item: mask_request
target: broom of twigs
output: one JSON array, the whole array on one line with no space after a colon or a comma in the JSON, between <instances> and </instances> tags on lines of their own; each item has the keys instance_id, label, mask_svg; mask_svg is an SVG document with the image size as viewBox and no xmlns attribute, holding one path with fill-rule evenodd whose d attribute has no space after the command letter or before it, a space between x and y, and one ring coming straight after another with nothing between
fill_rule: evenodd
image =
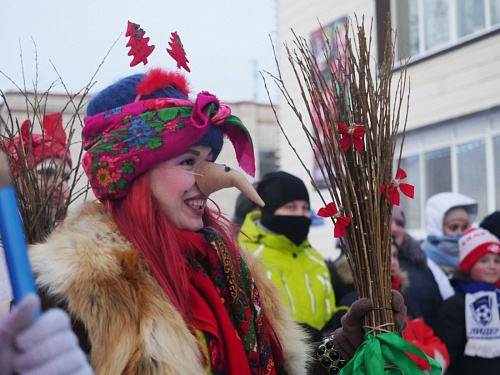
<instances>
[{"instance_id":1,"label":"broom of twigs","mask_svg":"<svg viewBox=\"0 0 500 375\"><path fill-rule=\"evenodd\" d=\"M335 48L337 40L329 40L325 33L325 57L334 56L334 61L330 59L327 76L320 69L309 42L294 33L294 49L285 44L285 50L299 86L301 97L307 111L308 117L303 116L281 76L278 62L278 76L270 75L299 121L314 154L322 175L327 183L328 200L317 186L311 173L292 144L277 115L279 127L309 175L312 184L319 194L324 204L333 202L338 211L332 218L335 225L341 216L352 219L340 242L350 266L358 296L370 298L374 304L374 310L365 320L365 327L374 335L395 330L391 306L390 256L392 206L380 187L391 184L396 140L403 109L406 113L402 122L404 134L408 109L406 65L402 65L394 96L390 96L394 64L394 46L389 22L385 43L385 53L376 70L372 71L373 61L371 54L371 32L367 38L363 20L360 25L356 17L356 26L349 19L345 28L345 47ZM361 150L357 150L353 142L345 152L339 140L346 134L339 131L339 124L345 124L349 129L349 138L360 125L364 132Z\"/></svg>"},{"instance_id":2,"label":"broom of twigs","mask_svg":"<svg viewBox=\"0 0 500 375\"><path fill-rule=\"evenodd\" d=\"M66 215L70 205L78 200L86 200L90 188L86 177L80 163L84 152L82 141L76 139L75 134L81 134L83 126L84 110L90 91L95 83L95 77L118 39L117 39L110 48L86 85L76 93L70 93L57 69L52 65L58 77L44 92L38 92L38 68L37 53L35 44L36 78L33 83L33 90L27 90L23 68L23 83L21 87L0 69L0 74L10 80L24 99L25 112L21 119L12 114L14 110L8 103L9 95L0 89L0 96L6 109L6 115L0 118L0 152L6 152L9 164L17 166L17 174L13 176L17 199L26 237L27 243L32 244L41 242L49 236L52 231ZM68 181L69 191L68 199L61 204L58 199L54 199L54 195L60 193L63 182L59 177L63 177L65 163L61 163L57 168L54 176L45 176L37 173L36 168L29 163L28 155L32 149L31 144L26 147L17 147L13 138L21 136L20 126L27 118L34 124L42 124L46 113L47 104L51 100L50 93L57 82L63 87L67 98L60 111L64 120L63 124L67 137L66 153L72 148L71 154L73 167ZM42 126L40 131L34 130L32 125L29 131L29 140L34 132L46 137ZM18 157L14 156L9 150L9 145L14 146ZM21 67L23 65L21 50ZM21 168L18 160L21 160ZM59 181L56 185L53 181Z\"/></svg>"},{"instance_id":3,"label":"broom of twigs","mask_svg":"<svg viewBox=\"0 0 500 375\"><path fill-rule=\"evenodd\" d=\"M85 177L80 165L83 149L76 155L72 152L73 167L68 182L69 192L68 199L62 203L53 197L61 193L64 178L65 162L57 166L48 161L44 162L46 167L55 167L55 174L51 176L38 173L36 168L29 161L29 155L32 151L32 145L18 146L13 139L21 136L20 123L29 118L33 124L42 124L45 113L46 104L50 97L48 90L44 94L21 92L27 107L25 118L21 119L13 116L8 100L9 95L0 90L0 95L7 109L7 116L0 120L2 131L0 135L0 152L6 153L9 164L16 167L16 173L13 177L19 209L25 232L27 242L31 244L42 242L65 216L71 203L82 197L86 198L89 189L88 182L83 187L79 187L79 183ZM74 140L75 131L81 132L83 118L80 118L80 111L83 106L81 97L76 102L70 96L62 112L67 109L70 104L74 105L75 111L64 126L67 137L66 152L74 144L82 142ZM29 129L29 140L34 132L46 136L42 126L40 131L34 130L32 125ZM17 156L10 152L9 146L14 148Z\"/></svg>"}]
</instances>

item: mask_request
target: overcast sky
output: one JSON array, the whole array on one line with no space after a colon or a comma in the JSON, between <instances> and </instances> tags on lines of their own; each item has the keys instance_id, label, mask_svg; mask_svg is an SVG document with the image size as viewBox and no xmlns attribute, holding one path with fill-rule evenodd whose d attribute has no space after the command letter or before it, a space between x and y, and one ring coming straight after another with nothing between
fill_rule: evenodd
<instances>
[{"instance_id":1,"label":"overcast sky","mask_svg":"<svg viewBox=\"0 0 500 375\"><path fill-rule=\"evenodd\" d=\"M177 31L186 51L191 73L186 73L191 83L193 93L206 90L216 95L223 101L257 100L267 102L267 95L260 76L256 74L258 70L276 71L271 40L276 44L277 34L275 0L200 0L196 1L180 0L137 1L125 0L110 1L100 0L71 1L67 0L0 0L0 22L4 33L0 40L0 89L6 91L15 87L4 75L8 76L18 85L23 86L23 66L27 89L32 89L36 76L36 67L38 63L38 91L44 92L53 81L57 80L56 68L69 91L75 92L86 86L104 58L104 62L95 79L96 83L92 92L97 92L119 78L158 66L177 70L176 63L166 51L171 32ZM128 21L140 24L155 47L147 65L139 64L131 69L125 32ZM64 92L62 85L57 83L51 92Z\"/></svg>"}]
</instances>

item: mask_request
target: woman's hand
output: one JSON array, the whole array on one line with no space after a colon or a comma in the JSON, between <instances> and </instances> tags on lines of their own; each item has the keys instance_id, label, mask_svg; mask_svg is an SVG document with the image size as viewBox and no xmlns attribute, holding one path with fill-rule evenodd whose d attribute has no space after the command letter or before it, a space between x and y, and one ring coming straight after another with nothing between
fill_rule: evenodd
<instances>
[{"instance_id":1,"label":"woman's hand","mask_svg":"<svg viewBox=\"0 0 500 375\"><path fill-rule=\"evenodd\" d=\"M51 309L46 312L36 321L36 314L39 309L40 301L37 296L29 295L20 302L19 306L15 307L3 323L0 329L0 373L8 375L15 373L22 375L41 375L45 374L58 375L74 374L83 375L94 374L85 355L79 346L77 337L71 329L69 316L63 311L59 309Z\"/></svg>"},{"instance_id":2,"label":"woman's hand","mask_svg":"<svg viewBox=\"0 0 500 375\"><path fill-rule=\"evenodd\" d=\"M335 331L333 340L335 348L344 360L350 360L354 355L358 347L363 343L365 332L363 325L364 317L372 310L373 306L372 301L367 298L361 298L353 303L348 312L342 317L341 322L342 327ZM394 321L397 332L402 333L407 326L406 319L406 314L407 310L402 296L398 291L392 290L392 309L394 316Z\"/></svg>"}]
</instances>

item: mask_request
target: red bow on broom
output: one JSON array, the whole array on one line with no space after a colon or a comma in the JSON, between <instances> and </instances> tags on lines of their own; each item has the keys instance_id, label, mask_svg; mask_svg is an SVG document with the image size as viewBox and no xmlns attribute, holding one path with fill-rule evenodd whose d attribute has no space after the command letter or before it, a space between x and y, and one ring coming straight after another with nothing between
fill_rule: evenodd
<instances>
[{"instance_id":1,"label":"red bow on broom","mask_svg":"<svg viewBox=\"0 0 500 375\"><path fill-rule=\"evenodd\" d=\"M406 183L402 183L401 180L405 179L407 176L406 172L402 169L398 168L395 179L389 184L385 184L381 186L382 192L388 196L387 200L390 203L399 206L400 204L400 195L398 189L399 188L404 195L412 199L414 198L414 186Z\"/></svg>"},{"instance_id":2,"label":"red bow on broom","mask_svg":"<svg viewBox=\"0 0 500 375\"><path fill-rule=\"evenodd\" d=\"M346 228L350 223L352 219L344 216L341 216L333 202L331 202L324 207L319 209L317 215L321 217L327 218L328 217L332 217L336 220L334 226L334 238L338 238L342 237L346 235Z\"/></svg>"},{"instance_id":3,"label":"red bow on broom","mask_svg":"<svg viewBox=\"0 0 500 375\"><path fill-rule=\"evenodd\" d=\"M342 136L339 142L344 152L346 152L351 144L353 144L358 152L361 152L363 148L363 137L365 133L363 126L359 125L352 125L349 127L342 123L338 123L338 128L339 132Z\"/></svg>"}]
</instances>

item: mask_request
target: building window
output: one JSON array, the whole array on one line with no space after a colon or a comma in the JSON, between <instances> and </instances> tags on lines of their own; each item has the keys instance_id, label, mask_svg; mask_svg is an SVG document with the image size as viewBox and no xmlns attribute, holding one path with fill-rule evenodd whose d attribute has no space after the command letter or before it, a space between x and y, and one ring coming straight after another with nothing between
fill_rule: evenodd
<instances>
[{"instance_id":1,"label":"building window","mask_svg":"<svg viewBox=\"0 0 500 375\"><path fill-rule=\"evenodd\" d=\"M495 190L495 205L496 209L500 209L500 188L498 188L500 185L500 135L498 135L493 137L494 162L495 169L495 174L494 179L495 183L495 187L497 187Z\"/></svg>"},{"instance_id":2,"label":"building window","mask_svg":"<svg viewBox=\"0 0 500 375\"><path fill-rule=\"evenodd\" d=\"M449 0L424 0L424 14L425 30L424 28L425 36L425 49L430 50L444 45L450 42L450 23Z\"/></svg>"},{"instance_id":3,"label":"building window","mask_svg":"<svg viewBox=\"0 0 500 375\"><path fill-rule=\"evenodd\" d=\"M426 190L425 202L431 196L440 192L452 191L451 166L451 152L450 148L444 148L442 149L424 153L425 165L425 178L426 182L425 184Z\"/></svg>"},{"instance_id":4,"label":"building window","mask_svg":"<svg viewBox=\"0 0 500 375\"><path fill-rule=\"evenodd\" d=\"M487 213L488 202L486 168L486 148L484 140L475 140L456 146L458 170L458 191L474 199L478 202L478 218L484 217Z\"/></svg>"},{"instance_id":5,"label":"building window","mask_svg":"<svg viewBox=\"0 0 500 375\"><path fill-rule=\"evenodd\" d=\"M491 24L496 26L500 25L500 0L490 0L490 8L491 20Z\"/></svg>"},{"instance_id":6,"label":"building window","mask_svg":"<svg viewBox=\"0 0 500 375\"><path fill-rule=\"evenodd\" d=\"M459 0L457 10L457 17L458 37L463 37L480 31L486 29L485 18L485 0Z\"/></svg>"},{"instance_id":7,"label":"building window","mask_svg":"<svg viewBox=\"0 0 500 375\"><path fill-rule=\"evenodd\" d=\"M417 57L435 53L471 38L475 35L478 36L496 28L500 27L500 0L391 0L391 12L394 16L396 27L398 31L397 56L400 60L410 57Z\"/></svg>"},{"instance_id":8,"label":"building window","mask_svg":"<svg viewBox=\"0 0 500 375\"><path fill-rule=\"evenodd\" d=\"M259 151L259 164L260 178L262 178L265 174L277 171L279 168L279 153L275 151Z\"/></svg>"}]
</instances>

